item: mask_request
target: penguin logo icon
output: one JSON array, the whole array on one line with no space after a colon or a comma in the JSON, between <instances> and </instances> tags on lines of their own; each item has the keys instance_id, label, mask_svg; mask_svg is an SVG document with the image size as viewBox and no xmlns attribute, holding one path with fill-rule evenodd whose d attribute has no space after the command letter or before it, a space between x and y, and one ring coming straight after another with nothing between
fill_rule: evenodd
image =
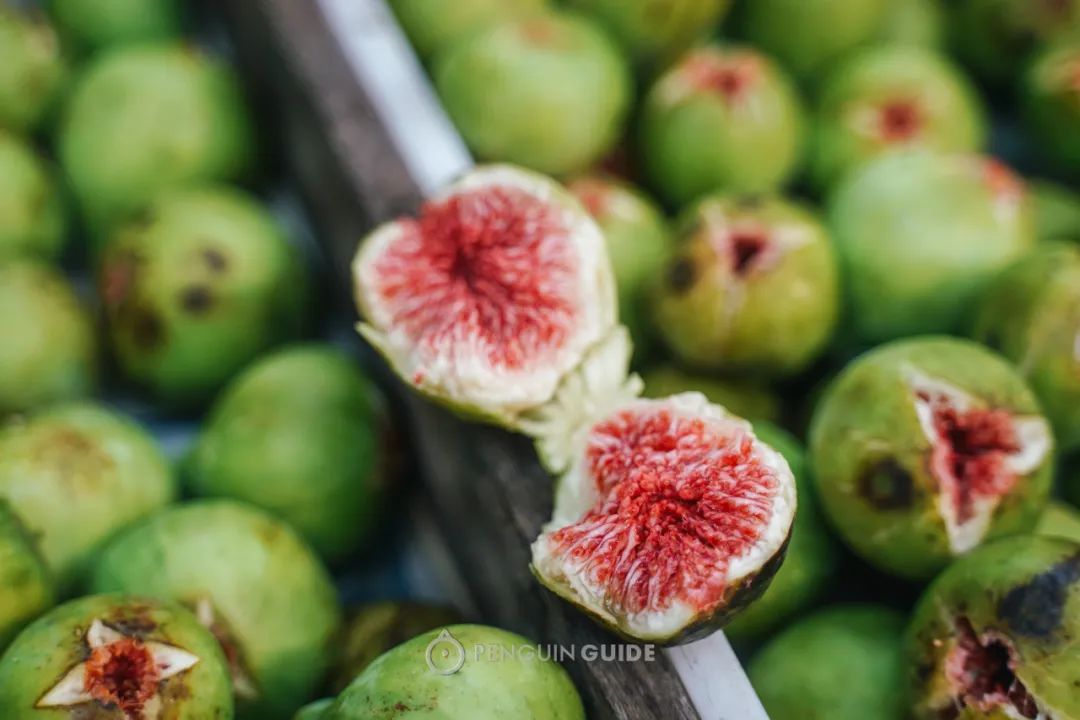
<instances>
[{"instance_id":1,"label":"penguin logo icon","mask_svg":"<svg viewBox=\"0 0 1080 720\"><path fill-rule=\"evenodd\" d=\"M427 646L425 657L428 666L431 671L440 675L452 675L458 672L463 667L466 657L465 647L445 628Z\"/></svg>"}]
</instances>

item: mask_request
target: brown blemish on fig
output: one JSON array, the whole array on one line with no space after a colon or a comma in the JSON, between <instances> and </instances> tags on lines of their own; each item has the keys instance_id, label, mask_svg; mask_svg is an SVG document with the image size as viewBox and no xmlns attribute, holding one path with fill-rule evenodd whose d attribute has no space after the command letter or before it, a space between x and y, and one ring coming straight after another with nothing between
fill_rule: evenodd
<instances>
[{"instance_id":1,"label":"brown blemish on fig","mask_svg":"<svg viewBox=\"0 0 1080 720\"><path fill-rule=\"evenodd\" d=\"M158 629L158 624L152 617L153 608L147 605L136 604L126 606L118 613L110 617L108 624L124 635L145 638Z\"/></svg>"},{"instance_id":2,"label":"brown blemish on fig","mask_svg":"<svg viewBox=\"0 0 1080 720\"><path fill-rule=\"evenodd\" d=\"M997 607L998 616L1014 634L1028 637L1041 638L1051 635L1061 626L1064 608L1072 585L1080 579L1080 554L1076 554L1037 575L1029 581L1012 589L1002 597Z\"/></svg>"},{"instance_id":3,"label":"brown blemish on fig","mask_svg":"<svg viewBox=\"0 0 1080 720\"><path fill-rule=\"evenodd\" d=\"M878 113L879 135L887 142L902 142L907 141L919 134L923 124L919 105L911 100L893 100L881 106Z\"/></svg>"},{"instance_id":4,"label":"brown blemish on fig","mask_svg":"<svg viewBox=\"0 0 1080 720\"><path fill-rule=\"evenodd\" d=\"M909 472L893 457L888 457L879 460L864 468L857 479L856 484L858 492L866 501L879 510L889 511L906 509L912 505L914 498L914 482Z\"/></svg>"},{"instance_id":5,"label":"brown blemish on fig","mask_svg":"<svg viewBox=\"0 0 1080 720\"><path fill-rule=\"evenodd\" d=\"M228 266L228 258L219 250L212 247L207 247L202 250L201 255L202 259L210 270L217 274L224 273Z\"/></svg>"},{"instance_id":6,"label":"brown blemish on fig","mask_svg":"<svg viewBox=\"0 0 1080 720\"><path fill-rule=\"evenodd\" d=\"M133 308L130 317L130 334L136 345L143 349L150 350L161 345L165 339L165 328L159 317L149 309L143 308Z\"/></svg>"},{"instance_id":7,"label":"brown blemish on fig","mask_svg":"<svg viewBox=\"0 0 1080 720\"><path fill-rule=\"evenodd\" d=\"M194 285L183 289L180 294L180 303L182 308L191 315L200 315L206 313L213 305L215 301L212 293L208 287L199 285Z\"/></svg>"},{"instance_id":8,"label":"brown blemish on fig","mask_svg":"<svg viewBox=\"0 0 1080 720\"><path fill-rule=\"evenodd\" d=\"M737 203L740 209L747 210L755 210L760 208L764 203L765 199L763 195L759 194L748 194L738 198Z\"/></svg>"},{"instance_id":9,"label":"brown blemish on fig","mask_svg":"<svg viewBox=\"0 0 1080 720\"><path fill-rule=\"evenodd\" d=\"M685 256L677 258L669 267L667 274L667 282L669 287L677 293L683 293L690 289L695 282L697 277L697 270L696 265L692 259Z\"/></svg>"}]
</instances>

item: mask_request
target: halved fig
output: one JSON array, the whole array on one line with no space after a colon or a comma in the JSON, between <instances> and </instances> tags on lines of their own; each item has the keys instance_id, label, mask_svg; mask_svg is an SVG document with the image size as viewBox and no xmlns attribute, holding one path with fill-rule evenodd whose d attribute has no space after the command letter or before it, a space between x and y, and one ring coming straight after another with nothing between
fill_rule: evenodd
<instances>
[{"instance_id":1,"label":"halved fig","mask_svg":"<svg viewBox=\"0 0 1080 720\"><path fill-rule=\"evenodd\" d=\"M364 321L359 330L386 357L398 374L414 388L458 411L515 427L520 414L550 401L562 381L615 326L616 304L613 276L601 231L579 203L554 181L507 165L476 168L424 206L418 218L402 219L376 229L363 243L353 263L355 297Z\"/></svg>"},{"instance_id":2,"label":"halved fig","mask_svg":"<svg viewBox=\"0 0 1080 720\"><path fill-rule=\"evenodd\" d=\"M626 399L579 428L570 441L565 472L559 481L553 518L532 546L532 571L544 585L621 635L640 641L679 644L711 633L764 591L782 560L796 508L795 480L783 456L757 439L749 423L733 416L698 393L684 393L660 400Z\"/></svg>"}]
</instances>

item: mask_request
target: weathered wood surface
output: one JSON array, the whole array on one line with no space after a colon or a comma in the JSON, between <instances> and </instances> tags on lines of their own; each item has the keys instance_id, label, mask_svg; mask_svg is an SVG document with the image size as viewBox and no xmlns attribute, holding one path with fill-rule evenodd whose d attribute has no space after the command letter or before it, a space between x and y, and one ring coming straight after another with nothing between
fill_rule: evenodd
<instances>
[{"instance_id":1,"label":"weathered wood surface","mask_svg":"<svg viewBox=\"0 0 1080 720\"><path fill-rule=\"evenodd\" d=\"M281 115L285 160L299 181L342 285L348 283L348 265L360 237L376 222L415 211L424 196L378 118L370 99L356 82L341 48L331 40L327 21L314 0L226 0L225 5L241 59ZM543 642L575 648L615 642L614 638L540 587L528 571L529 545L550 513L552 480L539 466L527 439L464 422L410 395L406 401L425 485L438 510L440 527L484 619ZM566 663L586 701L590 719L675 720L700 718L667 654L658 653L653 662L578 662ZM720 707L706 719L742 720L752 715Z\"/></svg>"}]
</instances>

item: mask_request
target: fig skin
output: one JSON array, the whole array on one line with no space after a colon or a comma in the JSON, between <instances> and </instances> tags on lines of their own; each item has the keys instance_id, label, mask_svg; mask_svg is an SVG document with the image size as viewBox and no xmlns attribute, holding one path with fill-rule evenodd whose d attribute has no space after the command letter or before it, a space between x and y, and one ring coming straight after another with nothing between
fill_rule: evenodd
<instances>
[{"instance_id":1,"label":"fig skin","mask_svg":"<svg viewBox=\"0 0 1080 720\"><path fill-rule=\"evenodd\" d=\"M943 155L927 152L889 153L849 173L830 198L828 216L846 287L844 341L859 348L906 336L959 331L982 290L994 276L1035 244L1035 232L1029 197L1019 180L993 161L967 155Z\"/></svg>"},{"instance_id":2,"label":"fig skin","mask_svg":"<svg viewBox=\"0 0 1080 720\"><path fill-rule=\"evenodd\" d=\"M332 674L331 690L341 692L376 659L384 653L408 640L432 630L460 623L462 619L458 612L446 607L410 602L379 602L357 608L348 617L341 635L341 649Z\"/></svg>"},{"instance_id":3,"label":"fig skin","mask_svg":"<svg viewBox=\"0 0 1080 720\"><path fill-rule=\"evenodd\" d=\"M95 404L77 403L57 406L19 422L11 422L0 430L0 499L5 499L35 539L62 595L68 593L79 582L104 543L117 531L173 502L178 491L168 462L150 434L125 416Z\"/></svg>"},{"instance_id":4,"label":"fig skin","mask_svg":"<svg viewBox=\"0 0 1080 720\"><path fill-rule=\"evenodd\" d=\"M857 53L839 65L823 85L816 110L810 173L821 190L829 189L855 168L887 152L918 149L944 153L978 152L986 144L987 122L976 91L959 69L946 58L932 51L910 46L893 45L877 47ZM879 129L880 117L893 104L910 107L915 117L911 121L915 126L910 137L886 137L884 128Z\"/></svg>"},{"instance_id":5,"label":"fig skin","mask_svg":"<svg viewBox=\"0 0 1080 720\"><path fill-rule=\"evenodd\" d=\"M0 345L0 417L90 395L98 384L98 351L94 323L67 280L51 267L33 262L14 260L0 265L0 317L4 317L4 340Z\"/></svg>"},{"instance_id":6,"label":"fig skin","mask_svg":"<svg viewBox=\"0 0 1080 720\"><path fill-rule=\"evenodd\" d=\"M708 46L691 51L656 81L644 100L641 112L639 145L643 166L653 188L670 205L678 209L711 192L766 193L782 187L797 171L804 145L804 113L797 92L783 71L772 60L753 49L741 46ZM701 87L695 69L702 66L749 74L745 87L731 98L713 87Z\"/></svg>"},{"instance_id":7,"label":"fig skin","mask_svg":"<svg viewBox=\"0 0 1080 720\"><path fill-rule=\"evenodd\" d=\"M162 716L179 720L232 720L233 702L226 662L216 641L191 613L177 605L130 595L95 595L74 600L58 607L40 618L23 631L0 659L0 715L7 720L66 720L73 717L87 718L122 717L122 713L104 709L100 702L68 707L39 709L34 705L75 666L87 659L85 635L93 620L100 620L107 625L130 632L133 637L174 646L197 656L200 660L189 669L161 682Z\"/></svg>"},{"instance_id":8,"label":"fig skin","mask_svg":"<svg viewBox=\"0 0 1080 720\"><path fill-rule=\"evenodd\" d=\"M799 441L785 431L767 421L754 422L754 430L758 438L781 453L787 461L796 479L798 509L793 525L785 559L764 594L740 613L723 630L733 642L744 642L766 635L809 606L821 596L837 573L840 557L839 548L830 536L816 498L806 465L805 452Z\"/></svg>"},{"instance_id":9,"label":"fig skin","mask_svg":"<svg viewBox=\"0 0 1080 720\"><path fill-rule=\"evenodd\" d=\"M4 202L4 208L0 215L0 262L20 257L35 258L46 261L57 260L66 241L67 220L63 199L52 168L27 145L13 135L0 131L0 195Z\"/></svg>"},{"instance_id":10,"label":"fig skin","mask_svg":"<svg viewBox=\"0 0 1080 720\"><path fill-rule=\"evenodd\" d=\"M193 407L205 402L239 370L267 349L298 336L306 320L308 287L304 264L278 222L252 196L225 186L203 186L166 193L149 208L145 218L125 225L104 250L97 278L105 312L107 334L114 357L125 377L163 403L176 407Z\"/></svg>"},{"instance_id":11,"label":"fig skin","mask_svg":"<svg viewBox=\"0 0 1080 720\"><path fill-rule=\"evenodd\" d=\"M839 605L823 610L792 625L760 649L748 666L748 675L771 720L864 720L869 717L879 720L906 720L903 678L902 647L905 617L890 609L872 605Z\"/></svg>"},{"instance_id":12,"label":"fig skin","mask_svg":"<svg viewBox=\"0 0 1080 720\"><path fill-rule=\"evenodd\" d=\"M80 53L88 54L118 47L174 39L182 34L184 12L180 0L48 0L48 10L62 37Z\"/></svg>"},{"instance_id":13,"label":"fig skin","mask_svg":"<svg viewBox=\"0 0 1080 720\"><path fill-rule=\"evenodd\" d=\"M55 600L54 586L43 561L35 546L32 539L5 501L0 500L0 655L24 626L50 608Z\"/></svg>"},{"instance_id":14,"label":"fig skin","mask_svg":"<svg viewBox=\"0 0 1080 720\"><path fill-rule=\"evenodd\" d=\"M1063 452L1080 448L1080 360L1075 353L1075 340L1080 330L1080 249L1074 244L1048 242L1040 244L1036 249L1003 272L987 289L978 307L972 327L972 337L992 347L1013 362L1038 397L1046 415L1053 423L1058 444Z\"/></svg>"},{"instance_id":15,"label":"fig skin","mask_svg":"<svg viewBox=\"0 0 1080 720\"><path fill-rule=\"evenodd\" d=\"M493 25L452 45L435 59L432 75L444 106L468 145L480 160L514 163L549 175L564 176L582 172L603 156L621 136L633 95L631 74L623 57L611 40L588 20L573 14L551 11Z\"/></svg>"},{"instance_id":16,"label":"fig skin","mask_svg":"<svg viewBox=\"0 0 1080 720\"><path fill-rule=\"evenodd\" d=\"M237 700L237 718L255 720L289 719L317 688L331 660L331 640L340 627L341 612L332 580L313 552L290 527L254 508L230 500L192 502L166 510L116 536L101 553L90 580L94 592L130 592L176 601L197 608L200 601L206 603L223 626L247 675L254 681L258 698Z\"/></svg>"},{"instance_id":17,"label":"fig skin","mask_svg":"<svg viewBox=\"0 0 1080 720\"><path fill-rule=\"evenodd\" d=\"M657 399L686 392L700 392L711 402L722 406L735 415L755 421L761 420L775 422L779 420L782 411L780 398L771 388L746 381L737 381L714 377L705 377L688 373L672 365L661 365L650 368L643 373L644 389L643 396Z\"/></svg>"},{"instance_id":18,"label":"fig skin","mask_svg":"<svg viewBox=\"0 0 1080 720\"><path fill-rule=\"evenodd\" d=\"M1048 181L1036 180L1030 182L1031 194L1039 240L1064 240L1080 242L1080 196L1063 186Z\"/></svg>"},{"instance_id":19,"label":"fig skin","mask_svg":"<svg viewBox=\"0 0 1080 720\"><path fill-rule=\"evenodd\" d=\"M982 82L1000 89L1009 89L1037 49L1045 43L1080 31L1080 0L959 0L943 4L948 10L949 39L957 55Z\"/></svg>"},{"instance_id":20,"label":"fig skin","mask_svg":"<svg viewBox=\"0 0 1080 720\"><path fill-rule=\"evenodd\" d=\"M1072 506L1057 500L1051 500L1043 511L1033 533L1039 536L1065 539L1080 543L1080 513Z\"/></svg>"},{"instance_id":21,"label":"fig skin","mask_svg":"<svg viewBox=\"0 0 1080 720\"><path fill-rule=\"evenodd\" d=\"M57 144L60 161L89 228L93 247L97 250L116 226L139 212L163 191L196 183L240 179L251 165L254 152L253 131L237 78L229 68L189 47L166 43L121 48L92 60L73 86L61 122Z\"/></svg>"},{"instance_id":22,"label":"fig skin","mask_svg":"<svg viewBox=\"0 0 1080 720\"><path fill-rule=\"evenodd\" d=\"M386 478L385 440L390 431L379 392L347 354L329 345L299 345L266 356L244 370L220 396L184 466L184 482L195 496L232 498L255 504L291 524L325 559L338 561L361 548L376 527L384 502Z\"/></svg>"},{"instance_id":23,"label":"fig skin","mask_svg":"<svg viewBox=\"0 0 1080 720\"><path fill-rule=\"evenodd\" d=\"M892 0L885 11L885 15L879 26L877 37L878 42L925 47L929 49L943 49L946 43L947 30L945 9L939 0Z\"/></svg>"},{"instance_id":24,"label":"fig skin","mask_svg":"<svg viewBox=\"0 0 1080 720\"><path fill-rule=\"evenodd\" d=\"M654 322L661 339L679 362L703 370L734 373L764 378L786 377L802 371L819 356L830 340L837 321L839 285L835 255L827 230L807 207L776 197L708 196L683 216L677 234L678 244L655 291ZM715 235L726 232L737 234L745 227L768 236L768 246L740 272L729 254L718 250Z\"/></svg>"},{"instance_id":25,"label":"fig skin","mask_svg":"<svg viewBox=\"0 0 1080 720\"><path fill-rule=\"evenodd\" d=\"M989 631L1015 648L1014 673L1049 717L1072 718L1077 716L1074 681L1080 666L1080 651L1073 639L1080 633L1080 545L1065 539L1028 536L1017 536L996 541L963 556L937 577L918 602L906 633L905 664L913 719L938 720L938 709L946 704L955 705L941 664L952 646L956 619L965 617L978 637ZM962 720L1006 716L999 711L989 714L967 707L956 716Z\"/></svg>"},{"instance_id":26,"label":"fig skin","mask_svg":"<svg viewBox=\"0 0 1080 720\"><path fill-rule=\"evenodd\" d=\"M427 62L470 35L502 21L524 18L543 11L550 5L549 0L389 0L389 5L420 58Z\"/></svg>"},{"instance_id":27,"label":"fig skin","mask_svg":"<svg viewBox=\"0 0 1080 720\"><path fill-rule=\"evenodd\" d=\"M548 653L523 637L495 628L477 625L455 625L446 629L462 647L454 650L451 640L439 640L439 629L423 634L383 654L346 688L323 716L323 720L390 720L406 714L410 719L469 718L473 720L504 720L508 718L529 718L533 720L584 720L585 714L580 697L565 670L548 658ZM463 652L465 662L456 673L445 675L431 670L425 660L430 645L439 650L438 642L450 643L448 663L452 666Z\"/></svg>"},{"instance_id":28,"label":"fig skin","mask_svg":"<svg viewBox=\"0 0 1080 720\"><path fill-rule=\"evenodd\" d=\"M334 702L335 698L326 698L307 704L299 710L292 720L323 720L327 712Z\"/></svg>"},{"instance_id":29,"label":"fig skin","mask_svg":"<svg viewBox=\"0 0 1080 720\"><path fill-rule=\"evenodd\" d=\"M1080 123L1080 90L1076 86L1076 78L1080 70L1080 41L1073 40L1052 45L1040 51L1027 69L1023 80L1025 117L1028 130L1047 162L1075 176L1080 173L1080 134L1076 131ZM1080 10L1078 10L1078 25L1080 25Z\"/></svg>"},{"instance_id":30,"label":"fig skin","mask_svg":"<svg viewBox=\"0 0 1080 720\"><path fill-rule=\"evenodd\" d=\"M937 478L930 472L929 453L932 447L919 421L908 376L910 372L947 384L972 397L976 407L1005 410L1014 418L1041 418L1038 402L1019 375L1004 359L970 341L944 337L922 337L886 344L855 359L829 386L813 415L809 436L810 467L825 514L847 545L870 563L887 572L916 580L929 577L952 561L953 553L945 522L937 507ZM1037 467L1019 478L992 512L991 520L979 541L1032 530L1049 496L1052 477L1052 448L1047 424L1046 450Z\"/></svg>"},{"instance_id":31,"label":"fig skin","mask_svg":"<svg viewBox=\"0 0 1080 720\"><path fill-rule=\"evenodd\" d=\"M636 361L647 356L654 342L648 307L648 293L657 271L671 251L673 243L671 229L661 209L647 195L628 183L599 175L587 175L573 180L567 186L596 221L604 235L616 282L619 320L630 330Z\"/></svg>"},{"instance_id":32,"label":"fig skin","mask_svg":"<svg viewBox=\"0 0 1080 720\"><path fill-rule=\"evenodd\" d=\"M54 29L41 13L20 12L7 4L0 8L0 126L14 133L32 133L41 129L58 103L67 83L69 70Z\"/></svg>"},{"instance_id":33,"label":"fig skin","mask_svg":"<svg viewBox=\"0 0 1080 720\"><path fill-rule=\"evenodd\" d=\"M569 6L593 16L615 37L639 70L646 74L661 70L698 41L711 35L730 8L732 0L571 0Z\"/></svg>"},{"instance_id":34,"label":"fig skin","mask_svg":"<svg viewBox=\"0 0 1080 720\"><path fill-rule=\"evenodd\" d=\"M855 49L872 41L882 24L891 0L755 0L743 4L737 25L738 30L747 41L774 56L802 83L811 84L825 76L834 64Z\"/></svg>"}]
</instances>

